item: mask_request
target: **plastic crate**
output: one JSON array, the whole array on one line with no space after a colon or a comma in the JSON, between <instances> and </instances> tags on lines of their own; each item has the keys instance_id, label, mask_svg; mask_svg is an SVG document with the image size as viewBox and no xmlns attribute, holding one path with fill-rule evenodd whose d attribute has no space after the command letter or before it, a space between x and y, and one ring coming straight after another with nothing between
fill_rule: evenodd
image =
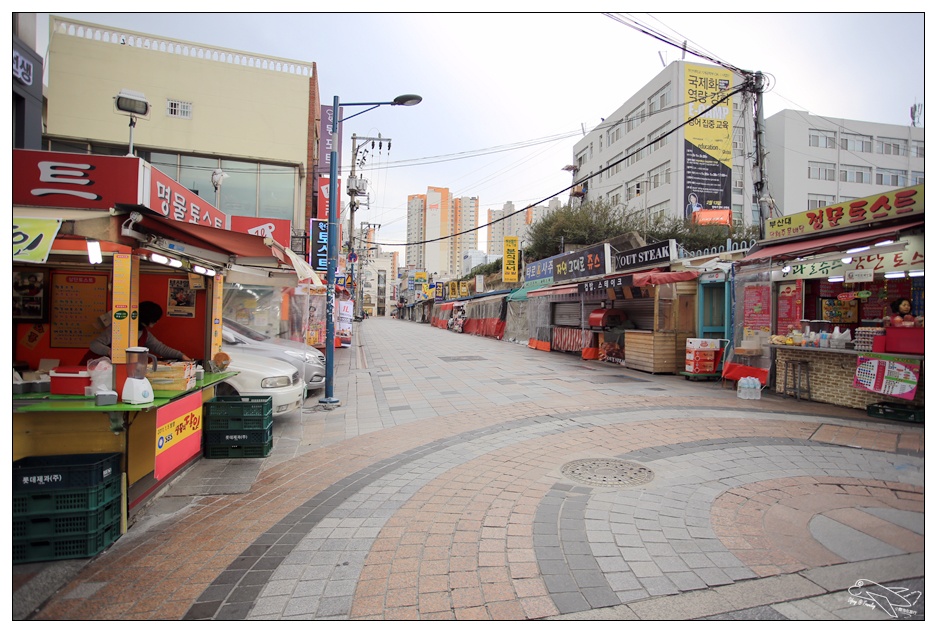
<instances>
[{"instance_id":1,"label":"plastic crate","mask_svg":"<svg viewBox=\"0 0 936 632\"><path fill-rule=\"evenodd\" d=\"M239 458L264 458L268 456L272 449L272 439L268 442L261 445L249 445L233 446L211 445L205 446L204 453L204 457L208 459Z\"/></svg>"},{"instance_id":2,"label":"plastic crate","mask_svg":"<svg viewBox=\"0 0 936 632\"><path fill-rule=\"evenodd\" d=\"M121 500L117 499L96 510L71 513L50 514L34 516L14 517L12 530L14 540L54 537L65 535L88 535L93 534L110 525L121 518Z\"/></svg>"},{"instance_id":3,"label":"plastic crate","mask_svg":"<svg viewBox=\"0 0 936 632\"><path fill-rule=\"evenodd\" d=\"M257 416L240 417L204 416L203 429L207 431L242 430L264 430L271 427L273 422L272 413L268 413L265 417Z\"/></svg>"},{"instance_id":4,"label":"plastic crate","mask_svg":"<svg viewBox=\"0 0 936 632\"><path fill-rule=\"evenodd\" d=\"M112 501L121 497L121 481L119 477L114 477L104 483L93 487L77 489L13 492L13 517L43 515L97 510Z\"/></svg>"},{"instance_id":5,"label":"plastic crate","mask_svg":"<svg viewBox=\"0 0 936 632\"><path fill-rule=\"evenodd\" d=\"M272 396L219 396L203 404L204 417L221 420L228 419L236 419L240 420L259 419L265 420L272 417Z\"/></svg>"},{"instance_id":6,"label":"plastic crate","mask_svg":"<svg viewBox=\"0 0 936 632\"><path fill-rule=\"evenodd\" d=\"M251 445L259 445L269 443L272 439L272 426L259 430L239 430L203 431L205 445L209 446L220 445L228 446Z\"/></svg>"},{"instance_id":7,"label":"plastic crate","mask_svg":"<svg viewBox=\"0 0 936 632\"><path fill-rule=\"evenodd\" d=\"M13 540L13 564L93 557L100 553L119 538L121 523L119 517L111 524L92 534L18 540Z\"/></svg>"},{"instance_id":8,"label":"plastic crate","mask_svg":"<svg viewBox=\"0 0 936 632\"><path fill-rule=\"evenodd\" d=\"M120 479L122 453L94 453L27 457L13 462L13 492L93 487L113 478Z\"/></svg>"},{"instance_id":9,"label":"plastic crate","mask_svg":"<svg viewBox=\"0 0 936 632\"><path fill-rule=\"evenodd\" d=\"M924 420L924 408L900 403L882 402L867 405L867 411L870 416L892 420L911 422L918 422L922 423Z\"/></svg>"}]
</instances>

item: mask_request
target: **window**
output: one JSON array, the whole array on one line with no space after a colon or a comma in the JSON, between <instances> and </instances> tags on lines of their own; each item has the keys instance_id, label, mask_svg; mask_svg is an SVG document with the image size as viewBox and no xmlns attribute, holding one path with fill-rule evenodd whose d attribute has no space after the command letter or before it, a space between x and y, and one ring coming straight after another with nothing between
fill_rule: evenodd
<instances>
[{"instance_id":1,"label":"window","mask_svg":"<svg viewBox=\"0 0 936 632\"><path fill-rule=\"evenodd\" d=\"M905 140L885 138L879 138L877 141L877 153L881 154L890 155L907 156L907 145Z\"/></svg>"},{"instance_id":2,"label":"window","mask_svg":"<svg viewBox=\"0 0 936 632\"><path fill-rule=\"evenodd\" d=\"M613 144L622 138L624 132L622 127L619 125L617 125L608 132L608 144L609 146Z\"/></svg>"},{"instance_id":3,"label":"window","mask_svg":"<svg viewBox=\"0 0 936 632\"><path fill-rule=\"evenodd\" d=\"M647 218L652 222L660 221L666 218L670 204L670 201L668 200L661 203L653 205L648 207L646 213Z\"/></svg>"},{"instance_id":4,"label":"window","mask_svg":"<svg viewBox=\"0 0 936 632\"><path fill-rule=\"evenodd\" d=\"M664 135L668 133L670 123L669 122L650 133L647 140L651 143L647 151L649 154L660 149L668 143L668 137Z\"/></svg>"},{"instance_id":5,"label":"window","mask_svg":"<svg viewBox=\"0 0 936 632\"><path fill-rule=\"evenodd\" d=\"M843 132L841 135L841 148L853 152L859 152L870 153L872 150L872 141L871 136Z\"/></svg>"},{"instance_id":6,"label":"window","mask_svg":"<svg viewBox=\"0 0 936 632\"><path fill-rule=\"evenodd\" d=\"M628 147L625 153L627 157L626 162L626 166L630 166L634 164L642 158L644 152L641 148L644 144L644 140L640 139L638 142Z\"/></svg>"},{"instance_id":7,"label":"window","mask_svg":"<svg viewBox=\"0 0 936 632\"><path fill-rule=\"evenodd\" d=\"M911 185L915 185L924 184L924 172L913 171L911 174Z\"/></svg>"},{"instance_id":8,"label":"window","mask_svg":"<svg viewBox=\"0 0 936 632\"><path fill-rule=\"evenodd\" d=\"M169 117L175 118L192 119L192 103L173 99L167 99L166 115Z\"/></svg>"},{"instance_id":9,"label":"window","mask_svg":"<svg viewBox=\"0 0 936 632\"><path fill-rule=\"evenodd\" d=\"M870 184L872 180L871 177L871 167L856 166L843 164L840 169L839 176L839 180L843 182L848 182Z\"/></svg>"},{"instance_id":10,"label":"window","mask_svg":"<svg viewBox=\"0 0 936 632\"><path fill-rule=\"evenodd\" d=\"M824 148L835 148L835 132L822 130L811 129L809 132L809 144L811 147Z\"/></svg>"},{"instance_id":11,"label":"window","mask_svg":"<svg viewBox=\"0 0 936 632\"><path fill-rule=\"evenodd\" d=\"M826 194L821 194L812 193L808 194L807 209L813 209L824 208L835 204L835 196Z\"/></svg>"},{"instance_id":12,"label":"window","mask_svg":"<svg viewBox=\"0 0 936 632\"><path fill-rule=\"evenodd\" d=\"M733 151L743 153L745 146L745 141L744 137L745 133L745 129L742 127L736 127L733 132L732 145Z\"/></svg>"},{"instance_id":13,"label":"window","mask_svg":"<svg viewBox=\"0 0 936 632\"><path fill-rule=\"evenodd\" d=\"M732 204L732 223L736 226L743 226L743 205L739 204Z\"/></svg>"},{"instance_id":14,"label":"window","mask_svg":"<svg viewBox=\"0 0 936 632\"><path fill-rule=\"evenodd\" d=\"M622 153L617 155L609 161L609 168L606 173L607 176L610 177L617 174L622 170L623 166L623 158L624 154Z\"/></svg>"},{"instance_id":15,"label":"window","mask_svg":"<svg viewBox=\"0 0 936 632\"><path fill-rule=\"evenodd\" d=\"M642 188L646 186L643 176L639 177L626 183L626 201L629 201L637 197L643 193Z\"/></svg>"},{"instance_id":16,"label":"window","mask_svg":"<svg viewBox=\"0 0 936 632\"><path fill-rule=\"evenodd\" d=\"M666 162L653 169L648 172L649 188L651 190L670 183L670 163Z\"/></svg>"},{"instance_id":17,"label":"window","mask_svg":"<svg viewBox=\"0 0 936 632\"><path fill-rule=\"evenodd\" d=\"M900 187L906 186L907 176L907 171L878 168L876 175L876 184L889 186Z\"/></svg>"},{"instance_id":18,"label":"window","mask_svg":"<svg viewBox=\"0 0 936 632\"><path fill-rule=\"evenodd\" d=\"M738 194L743 194L744 188L744 167L740 165L732 166L732 192Z\"/></svg>"},{"instance_id":19,"label":"window","mask_svg":"<svg viewBox=\"0 0 936 632\"><path fill-rule=\"evenodd\" d=\"M649 114L652 115L660 111L669 105L671 101L671 97L670 95L671 89L670 84L666 84L663 88L658 91L651 96L648 103L649 107Z\"/></svg>"},{"instance_id":20,"label":"window","mask_svg":"<svg viewBox=\"0 0 936 632\"><path fill-rule=\"evenodd\" d=\"M611 206L615 206L619 205L623 203L623 197L624 191L623 187L618 187L611 191L608 196L608 199Z\"/></svg>"},{"instance_id":21,"label":"window","mask_svg":"<svg viewBox=\"0 0 936 632\"><path fill-rule=\"evenodd\" d=\"M831 163L811 162L808 163L808 178L811 179L835 181L836 172L835 165Z\"/></svg>"},{"instance_id":22,"label":"window","mask_svg":"<svg viewBox=\"0 0 936 632\"><path fill-rule=\"evenodd\" d=\"M207 158L182 155L178 182L210 203L216 204L214 188L211 182L211 172L219 166L217 158Z\"/></svg>"},{"instance_id":23,"label":"window","mask_svg":"<svg viewBox=\"0 0 936 632\"><path fill-rule=\"evenodd\" d=\"M627 116L625 122L625 131L630 132L642 123L646 116L646 106L642 104L630 112Z\"/></svg>"},{"instance_id":24,"label":"window","mask_svg":"<svg viewBox=\"0 0 936 632\"><path fill-rule=\"evenodd\" d=\"M580 170L587 160L587 150L583 150L576 155L576 165Z\"/></svg>"},{"instance_id":25,"label":"window","mask_svg":"<svg viewBox=\"0 0 936 632\"><path fill-rule=\"evenodd\" d=\"M925 158L924 151L924 141L912 141L911 155L912 157L921 158Z\"/></svg>"}]
</instances>

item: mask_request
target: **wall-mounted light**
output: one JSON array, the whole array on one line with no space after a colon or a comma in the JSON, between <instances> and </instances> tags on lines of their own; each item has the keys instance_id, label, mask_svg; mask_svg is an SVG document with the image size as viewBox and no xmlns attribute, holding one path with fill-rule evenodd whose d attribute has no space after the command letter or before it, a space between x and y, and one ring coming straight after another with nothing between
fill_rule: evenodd
<instances>
[{"instance_id":1,"label":"wall-mounted light","mask_svg":"<svg viewBox=\"0 0 936 632\"><path fill-rule=\"evenodd\" d=\"M197 264L192 264L192 270L193 272L201 275L211 277L215 276L215 270L207 268Z\"/></svg>"},{"instance_id":2,"label":"wall-mounted light","mask_svg":"<svg viewBox=\"0 0 936 632\"><path fill-rule=\"evenodd\" d=\"M900 271L898 272L888 272L884 274L885 279L892 279L905 278L905 272Z\"/></svg>"},{"instance_id":3,"label":"wall-mounted light","mask_svg":"<svg viewBox=\"0 0 936 632\"><path fill-rule=\"evenodd\" d=\"M833 283L837 283L844 282L844 276L833 276L828 278L828 282Z\"/></svg>"},{"instance_id":4,"label":"wall-mounted light","mask_svg":"<svg viewBox=\"0 0 936 632\"><path fill-rule=\"evenodd\" d=\"M875 247L881 247L895 243L894 242L894 240L885 240L875 244Z\"/></svg>"},{"instance_id":5,"label":"wall-mounted light","mask_svg":"<svg viewBox=\"0 0 936 632\"><path fill-rule=\"evenodd\" d=\"M852 257L843 257L840 261L844 264L848 264L852 263L853 259Z\"/></svg>"},{"instance_id":6,"label":"wall-mounted light","mask_svg":"<svg viewBox=\"0 0 936 632\"><path fill-rule=\"evenodd\" d=\"M908 272L908 276L912 278L920 277L924 277L924 270L920 269L922 270L911 270Z\"/></svg>"},{"instance_id":7,"label":"wall-mounted light","mask_svg":"<svg viewBox=\"0 0 936 632\"><path fill-rule=\"evenodd\" d=\"M162 254L156 253L151 253L149 256L149 261L163 265L169 265L170 259Z\"/></svg>"},{"instance_id":8,"label":"wall-mounted light","mask_svg":"<svg viewBox=\"0 0 936 632\"><path fill-rule=\"evenodd\" d=\"M87 248L89 263L94 264L99 264L103 261L101 248L98 240L94 239L87 239Z\"/></svg>"},{"instance_id":9,"label":"wall-mounted light","mask_svg":"<svg viewBox=\"0 0 936 632\"><path fill-rule=\"evenodd\" d=\"M846 250L846 254L854 254L870 250L871 246L861 246L863 247L858 247Z\"/></svg>"},{"instance_id":10,"label":"wall-mounted light","mask_svg":"<svg viewBox=\"0 0 936 632\"><path fill-rule=\"evenodd\" d=\"M791 266L787 265L786 265L782 267L781 270L784 274L788 274L791 270L792 269Z\"/></svg>"},{"instance_id":11,"label":"wall-mounted light","mask_svg":"<svg viewBox=\"0 0 936 632\"><path fill-rule=\"evenodd\" d=\"M183 262L177 259L171 258L170 257L168 265L173 268L179 268L183 267Z\"/></svg>"}]
</instances>

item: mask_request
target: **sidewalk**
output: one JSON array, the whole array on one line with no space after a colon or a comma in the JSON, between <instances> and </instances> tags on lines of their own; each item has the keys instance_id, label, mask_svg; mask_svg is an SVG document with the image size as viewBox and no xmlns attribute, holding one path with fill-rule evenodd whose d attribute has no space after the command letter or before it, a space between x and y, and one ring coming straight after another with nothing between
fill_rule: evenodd
<instances>
[{"instance_id":1,"label":"sidewalk","mask_svg":"<svg viewBox=\"0 0 936 632\"><path fill-rule=\"evenodd\" d=\"M358 324L353 346L336 351L335 408L308 399L304 410L274 423L274 450L268 459L199 461L144 510L128 533L97 558L14 568L14 619L24 618L60 588L31 618L41 620L544 619L923 619L923 596L890 617L859 579L910 590L889 596L923 591L923 425L887 423L857 411L766 395L760 401L742 400L715 382L691 382L679 376L658 376L404 321L376 318Z\"/></svg>"}]
</instances>

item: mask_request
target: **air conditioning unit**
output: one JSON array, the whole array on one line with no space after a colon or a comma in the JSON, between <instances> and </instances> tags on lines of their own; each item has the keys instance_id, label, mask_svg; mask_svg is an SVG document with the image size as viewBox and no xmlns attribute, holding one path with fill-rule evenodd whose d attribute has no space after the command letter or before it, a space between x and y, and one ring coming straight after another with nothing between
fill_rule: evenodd
<instances>
[{"instance_id":1,"label":"air conditioning unit","mask_svg":"<svg viewBox=\"0 0 936 632\"><path fill-rule=\"evenodd\" d=\"M348 195L364 195L367 190L367 181L363 178L358 177L349 177L348 182Z\"/></svg>"}]
</instances>

